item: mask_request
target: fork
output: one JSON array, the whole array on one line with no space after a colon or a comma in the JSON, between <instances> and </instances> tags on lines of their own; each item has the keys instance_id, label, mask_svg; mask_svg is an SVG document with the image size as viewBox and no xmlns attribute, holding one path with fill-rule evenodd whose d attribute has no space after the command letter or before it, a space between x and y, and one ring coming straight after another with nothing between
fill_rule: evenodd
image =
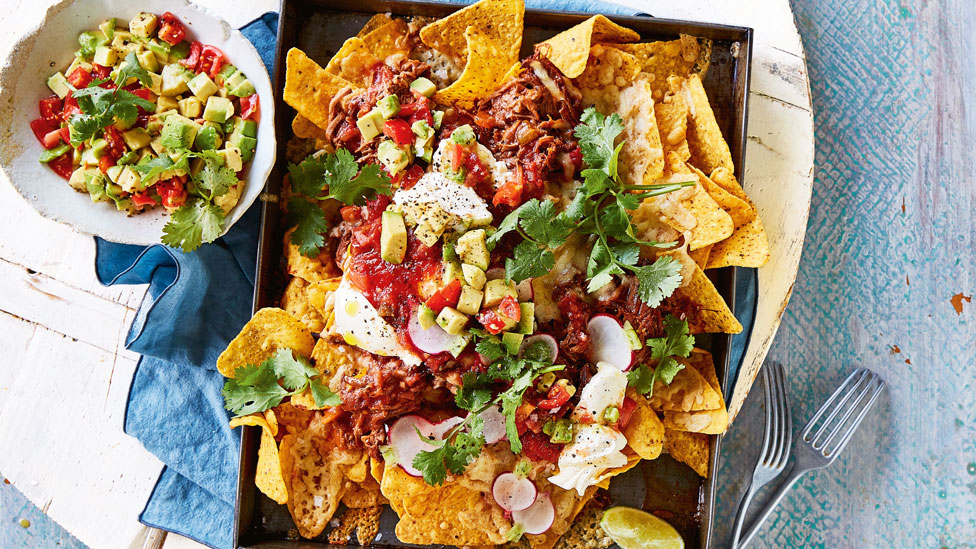
<instances>
[{"instance_id":1,"label":"fork","mask_svg":"<svg viewBox=\"0 0 976 549\"><path fill-rule=\"evenodd\" d=\"M781 474L789 460L792 437L792 419L786 387L784 367L778 362L772 362L762 371L766 418L762 450L750 483L738 509L733 530L733 549L737 547L748 509L757 491Z\"/></svg>"},{"instance_id":2,"label":"fork","mask_svg":"<svg viewBox=\"0 0 976 549\"><path fill-rule=\"evenodd\" d=\"M867 368L858 368L852 372L844 382L825 402L802 431L794 446L795 461L790 472L747 532L741 539L739 545L744 546L751 542L764 522L789 490L803 474L809 471L823 468L834 462L847 444L874 403L885 387L885 380Z\"/></svg>"}]
</instances>

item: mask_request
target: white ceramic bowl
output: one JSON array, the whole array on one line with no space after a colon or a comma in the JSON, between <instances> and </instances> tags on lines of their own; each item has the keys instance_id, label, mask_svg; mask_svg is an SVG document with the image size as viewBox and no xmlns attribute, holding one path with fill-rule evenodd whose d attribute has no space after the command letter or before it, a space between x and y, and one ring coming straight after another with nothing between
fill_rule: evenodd
<instances>
[{"instance_id":1,"label":"white ceramic bowl","mask_svg":"<svg viewBox=\"0 0 976 549\"><path fill-rule=\"evenodd\" d=\"M240 201L226 218L224 232L234 224L261 193L275 161L274 104L268 73L256 49L242 34L208 9L186 1L142 0L136 2L120 0L63 0L49 9L43 22L19 40L0 72L0 168L18 191L42 216L114 242L144 245L159 244L163 226L169 217L163 208L129 217L110 203L93 203L87 194L75 191L49 168L37 161L43 148L29 127L29 122L39 116L37 101L52 94L46 85L47 76L67 67L79 46L77 40L80 31L97 29L98 23L113 16L125 22L142 10L160 15L169 10L182 21L188 38L217 46L225 53L229 61L243 71L254 85L259 96L261 109L256 151L247 173L247 183Z\"/></svg>"}]
</instances>

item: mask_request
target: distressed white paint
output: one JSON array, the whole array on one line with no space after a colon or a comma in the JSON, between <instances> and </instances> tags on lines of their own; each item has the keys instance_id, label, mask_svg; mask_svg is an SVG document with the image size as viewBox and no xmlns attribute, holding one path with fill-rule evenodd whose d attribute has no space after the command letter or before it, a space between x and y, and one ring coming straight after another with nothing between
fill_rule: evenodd
<instances>
[{"instance_id":1,"label":"distressed white paint","mask_svg":"<svg viewBox=\"0 0 976 549\"><path fill-rule=\"evenodd\" d=\"M148 530L136 521L162 465L121 429L125 398L136 358L118 347L146 288L102 288L93 280L91 239L40 217L5 182L0 182L0 364L0 472L71 533L92 547L141 547ZM755 28L747 169L743 184L757 203L771 239L773 260L760 271L760 296L756 326L741 381L729 403L733 413L738 410L773 337L794 280L806 224L813 164L812 118L802 49L787 0L765 0L746 3L727 0L701 0L692 3L622 0L623 4L657 16L744 25ZM205 3L236 27L278 7L276 0L211 0ZM37 24L51 1L17 0L0 14L0 28L26 30ZM169 535L166 548L202 547L186 538ZM0 55L5 57L17 34L0 35Z\"/></svg>"}]
</instances>

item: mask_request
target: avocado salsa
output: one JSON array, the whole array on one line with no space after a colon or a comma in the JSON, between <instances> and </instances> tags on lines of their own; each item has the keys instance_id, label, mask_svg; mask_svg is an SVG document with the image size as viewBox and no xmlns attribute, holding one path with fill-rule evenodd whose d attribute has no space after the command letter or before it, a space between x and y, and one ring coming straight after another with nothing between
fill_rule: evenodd
<instances>
[{"instance_id":1,"label":"avocado salsa","mask_svg":"<svg viewBox=\"0 0 976 549\"><path fill-rule=\"evenodd\" d=\"M103 21L96 30L82 32L78 38L79 47L69 67L50 76L46 84L54 94L39 101L39 117L29 124L44 149L39 159L78 191L88 193L93 202L107 202L130 216L160 206L172 214L163 230L162 243L190 251L222 234L225 217L239 200L245 186L244 171L255 154L259 104L254 85L217 47L187 38L183 24L170 12L158 15L141 12L126 24L114 18Z\"/></svg>"}]
</instances>

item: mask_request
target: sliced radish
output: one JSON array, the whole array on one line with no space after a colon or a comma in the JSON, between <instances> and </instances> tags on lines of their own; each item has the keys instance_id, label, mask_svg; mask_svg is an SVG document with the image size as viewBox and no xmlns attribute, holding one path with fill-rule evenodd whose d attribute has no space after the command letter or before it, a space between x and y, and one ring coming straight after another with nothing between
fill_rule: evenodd
<instances>
[{"instance_id":1,"label":"sliced radish","mask_svg":"<svg viewBox=\"0 0 976 549\"><path fill-rule=\"evenodd\" d=\"M531 301L534 297L534 292L532 284L532 278L526 279L516 285L516 289L518 297L518 300L522 302L527 301Z\"/></svg>"},{"instance_id":2,"label":"sliced radish","mask_svg":"<svg viewBox=\"0 0 976 549\"><path fill-rule=\"evenodd\" d=\"M487 444L491 444L499 442L507 438L506 425L506 418L501 412L498 406L496 405L481 412L480 416L484 422L482 433Z\"/></svg>"},{"instance_id":3,"label":"sliced radish","mask_svg":"<svg viewBox=\"0 0 976 549\"><path fill-rule=\"evenodd\" d=\"M525 533L535 535L545 533L552 526L554 519L554 508L549 497L548 493L539 493L530 507L520 511L513 511L512 515L515 522L523 527Z\"/></svg>"},{"instance_id":4,"label":"sliced radish","mask_svg":"<svg viewBox=\"0 0 976 549\"><path fill-rule=\"evenodd\" d=\"M408 325L408 332L411 342L420 350L429 354L436 354L447 351L460 339L463 338L459 335L452 335L443 330L438 324L433 324L430 328L424 329L420 324L417 313L412 311Z\"/></svg>"},{"instance_id":5,"label":"sliced radish","mask_svg":"<svg viewBox=\"0 0 976 549\"><path fill-rule=\"evenodd\" d=\"M592 317L588 322L587 329L592 341L589 354L590 361L596 364L603 361L614 365L622 371L627 371L632 366L633 354L629 340L620 323L616 318L605 314L600 314Z\"/></svg>"},{"instance_id":6,"label":"sliced radish","mask_svg":"<svg viewBox=\"0 0 976 549\"><path fill-rule=\"evenodd\" d=\"M510 512L527 510L535 501L537 494L536 485L529 479L510 472L497 475L492 487L492 494L497 504L503 509Z\"/></svg>"},{"instance_id":7,"label":"sliced radish","mask_svg":"<svg viewBox=\"0 0 976 549\"><path fill-rule=\"evenodd\" d=\"M457 416L453 416L440 422L432 425L430 434L428 436L433 438L440 439L452 428L458 425L464 421L464 418Z\"/></svg>"},{"instance_id":8,"label":"sliced radish","mask_svg":"<svg viewBox=\"0 0 976 549\"><path fill-rule=\"evenodd\" d=\"M417 415L407 415L396 420L392 425L389 433L390 445L398 463L409 475L417 477L422 476L422 472L413 467L413 460L420 452L433 450L437 448L426 442L418 435L417 430L429 437L435 428L429 421Z\"/></svg>"},{"instance_id":9,"label":"sliced radish","mask_svg":"<svg viewBox=\"0 0 976 549\"><path fill-rule=\"evenodd\" d=\"M519 350L519 357L546 362L554 362L558 356L559 347L557 342L553 336L546 334L537 334L524 339ZM524 356L530 347L533 349L529 352L529 356ZM548 353L544 356L540 356L541 353Z\"/></svg>"}]
</instances>

